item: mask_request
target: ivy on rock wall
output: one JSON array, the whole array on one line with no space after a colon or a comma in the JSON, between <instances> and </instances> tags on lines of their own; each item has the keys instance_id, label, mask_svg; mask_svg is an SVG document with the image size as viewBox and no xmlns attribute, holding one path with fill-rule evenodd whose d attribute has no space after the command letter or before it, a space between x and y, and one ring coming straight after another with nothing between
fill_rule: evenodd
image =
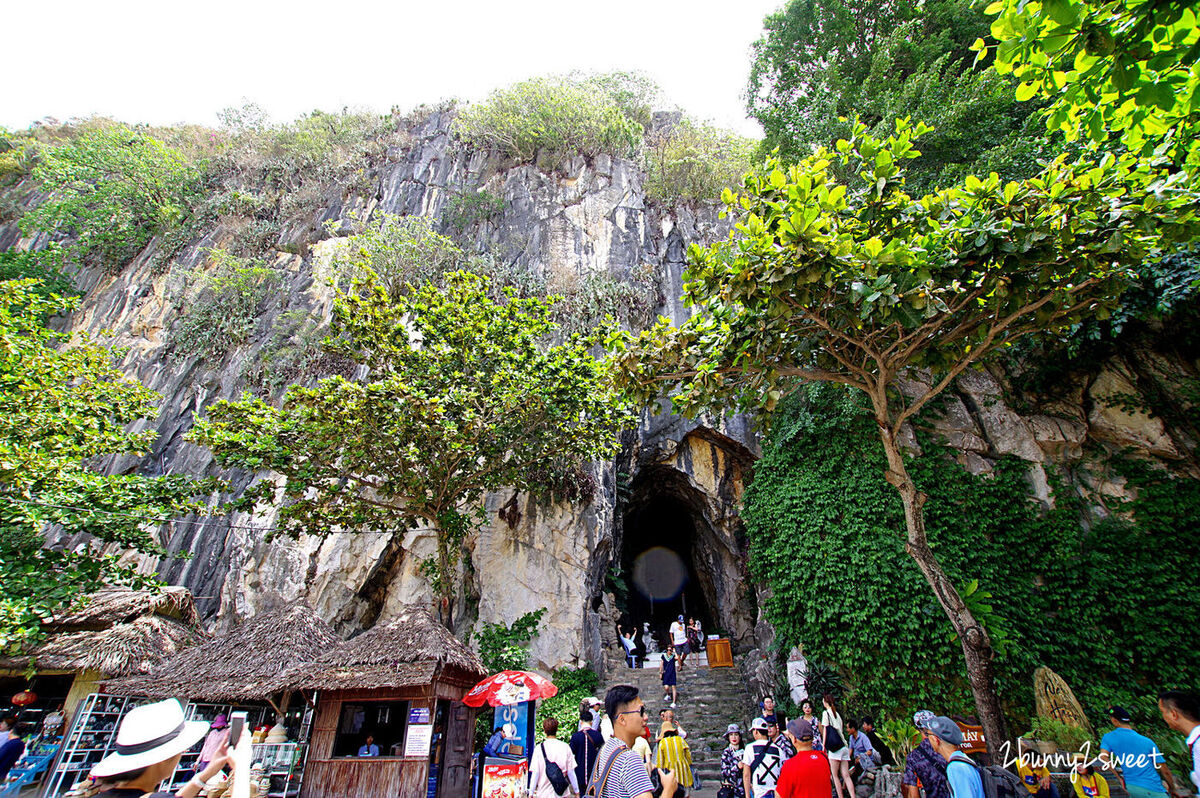
<instances>
[{"instance_id":1,"label":"ivy on rock wall","mask_svg":"<svg viewBox=\"0 0 1200 798\"><path fill-rule=\"evenodd\" d=\"M1191 540L1200 517L1200 482L1174 478L1148 465L1117 462L1138 495L1112 517L1085 527L1072 490L1059 484L1055 509L1045 509L1029 495L1025 462L1002 458L991 475L976 477L960 466L930 437L922 435L924 455L913 459L910 466L921 489L930 494L926 510L930 541L952 578L965 589L975 579L979 589L967 599L997 642L999 689L1010 718L1026 718L1032 709L1032 672L1038 665L1050 665L1070 683L1097 722L1110 702L1127 704L1151 721L1155 692L1170 686L1196 686L1200 657L1189 641L1195 621L1191 598L1200 588L1200 559ZM920 708L970 713L972 702L957 644L914 563L905 553L901 501L882 477L883 464L869 416L855 400L832 387L809 386L787 399L747 493L743 514L750 537L752 573L773 589L765 611L786 644L802 644L811 661L834 663L848 678L856 707L893 716Z\"/></svg>"}]
</instances>

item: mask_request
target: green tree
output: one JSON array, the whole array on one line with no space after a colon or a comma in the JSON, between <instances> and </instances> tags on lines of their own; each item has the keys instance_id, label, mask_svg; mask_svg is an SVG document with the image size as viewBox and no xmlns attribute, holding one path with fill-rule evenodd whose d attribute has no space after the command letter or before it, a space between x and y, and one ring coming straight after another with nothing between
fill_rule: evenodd
<instances>
[{"instance_id":1,"label":"green tree","mask_svg":"<svg viewBox=\"0 0 1200 798\"><path fill-rule=\"evenodd\" d=\"M528 666L529 651L526 646L537 634L540 621L546 612L546 607L523 614L510 625L499 623L483 623L475 633L476 642L479 648L481 660L488 671L494 673L506 670L525 670Z\"/></svg>"},{"instance_id":2,"label":"green tree","mask_svg":"<svg viewBox=\"0 0 1200 798\"><path fill-rule=\"evenodd\" d=\"M994 53L996 70L1014 75L1020 82L1017 99L1047 98L1053 102L1045 121L1051 131L1061 130L1068 138L1085 137L1096 143L1117 141L1126 148L1147 155L1165 144L1179 162L1189 161L1194 170L1200 167L1200 27L1194 3L1183 0L1109 0L1103 3L1080 0L1049 0L1039 3L996 0L985 11L996 16L990 31L998 43L989 47L981 37L972 45L982 55Z\"/></svg>"},{"instance_id":3,"label":"green tree","mask_svg":"<svg viewBox=\"0 0 1200 798\"><path fill-rule=\"evenodd\" d=\"M764 126L766 149L778 148L785 160L794 161L849 135L855 116L862 120L874 136L887 137L897 119L911 117L935 128L922 139L924 157L906 173L910 187L921 192L959 181L968 173L985 174L995 170L1002 178L1028 177L1036 172L1038 160L1050 157L1044 132L1029 129L1028 118L1036 106L1016 102L1013 81L975 64L970 48L973 39L986 34L989 20L968 0L887 3L876 0L794 0L764 21L765 34L755 45L747 95L749 112Z\"/></svg>"},{"instance_id":4,"label":"green tree","mask_svg":"<svg viewBox=\"0 0 1200 798\"><path fill-rule=\"evenodd\" d=\"M1046 664L1067 679L1098 725L1107 722L1102 708L1115 703L1140 709L1138 722L1151 721L1160 685L1200 678L1200 653L1187 643L1192 628L1190 595L1200 588L1200 554L1188 540L1200 519L1200 482L1141 462L1107 457L1104 467L1125 478L1132 499L1111 507L1113 515L1081 524L1086 514L1071 485L1060 485L1050 469L1055 505L1047 509L1029 492L1029 463L1013 457L1000 458L988 474L972 475L938 442L935 405L914 424L922 450L908 461L915 482L929 497L925 510L930 544L967 601L990 591L990 612L977 603L971 608L996 643L996 674L1008 719L1023 724L1035 713L1031 678L1036 667ZM903 508L898 496L882 477L885 465L872 414L862 393L814 382L782 400L746 494L742 516L748 528L751 572L772 589L763 609L784 643L803 643L808 655L836 663L852 685L855 707L888 707L895 717L931 705L952 713L970 713L971 695L960 667L961 651L933 602L920 570L904 551ZM967 597L973 580L984 586Z\"/></svg>"},{"instance_id":5,"label":"green tree","mask_svg":"<svg viewBox=\"0 0 1200 798\"><path fill-rule=\"evenodd\" d=\"M1197 195L1186 174L1110 156L1099 167L1056 159L1037 178L1004 184L994 175L914 200L902 191L905 162L918 156L913 137L923 131L898 122L895 134L879 141L857 124L851 139L787 169L776 161L745 179L745 191L725 198L738 221L729 239L706 249L692 245L684 298L697 312L678 329L665 320L637 338L614 336L611 340L626 389L644 401L656 401L665 386L677 410L689 414L733 404L747 410L770 410L800 379L836 383L860 389L868 398L886 460L886 479L899 493L904 509L907 552L916 562L959 638L976 706L989 741L1004 740L1004 725L994 681L992 640L945 571L926 537L924 497L909 472L900 442L907 423L965 369L1024 336L1055 329L1113 306L1130 267L1170 246L1173 240L1197 236ZM901 381L915 369L928 369L928 383L919 378L900 390ZM847 187L830 170L835 160L841 173L855 176Z\"/></svg>"},{"instance_id":6,"label":"green tree","mask_svg":"<svg viewBox=\"0 0 1200 798\"><path fill-rule=\"evenodd\" d=\"M150 477L134 474L102 475L87 464L105 455L144 454L154 439L154 431L127 432L127 425L155 416L158 396L138 383L128 381L113 362L114 352L84 338L71 338L43 327L44 317L74 307L74 301L40 294L34 280L0 281L0 649L5 652L37 642L46 620L105 583L147 584L151 581L120 563L117 555L100 553L106 543L145 554L166 554L148 528L165 519L200 508L192 498L215 488L213 480L196 481L181 475ZM66 535L90 535L91 541L72 551L45 548L43 534L50 528Z\"/></svg>"},{"instance_id":7,"label":"green tree","mask_svg":"<svg viewBox=\"0 0 1200 798\"><path fill-rule=\"evenodd\" d=\"M80 260L102 264L115 272L139 252L154 235L170 229L190 213L202 187L201 170L180 152L141 130L118 124L85 125L74 137L60 144L41 147L32 176L50 196L21 219L21 228L27 234L35 232L72 236L66 252Z\"/></svg>"},{"instance_id":8,"label":"green tree","mask_svg":"<svg viewBox=\"0 0 1200 798\"><path fill-rule=\"evenodd\" d=\"M444 287L428 285L393 294L371 279L337 299L330 348L370 370L362 382L332 376L312 388L292 386L279 409L253 397L216 403L196 426L191 439L211 447L222 465L277 472L282 482L265 479L244 495L243 504L275 504L289 532L325 535L335 530L389 532L392 542L363 592L370 597L386 585L392 569L400 560L406 529L427 526L436 534L437 553L424 564L445 623L450 626L464 539L477 522L472 512L487 491L507 487L528 490L540 469L606 456L615 449L617 427L628 417L601 363L589 354L601 333L572 336L560 345L546 345L554 299L490 299L486 280L473 274L449 274Z\"/></svg>"}]
</instances>

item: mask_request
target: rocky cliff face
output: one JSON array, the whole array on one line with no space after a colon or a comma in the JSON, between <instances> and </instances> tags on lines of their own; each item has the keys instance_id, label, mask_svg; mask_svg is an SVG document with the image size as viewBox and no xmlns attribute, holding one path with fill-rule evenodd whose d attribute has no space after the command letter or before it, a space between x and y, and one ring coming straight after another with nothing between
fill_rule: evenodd
<instances>
[{"instance_id":1,"label":"rocky cliff face","mask_svg":"<svg viewBox=\"0 0 1200 798\"><path fill-rule=\"evenodd\" d=\"M223 245L237 230L223 222L183 249L168 270L154 266L155 242L117 274L86 272L78 277L86 298L66 324L128 350L121 363L128 373L162 395L157 444L147 458L112 461L105 468L117 472L220 474L207 450L183 441L196 416L213 402L241 394L280 314L299 310L309 319L326 321L332 309L329 258L351 221L382 213L442 218L452 197L481 189L504 198L502 211L463 230L467 244L538 276L606 273L621 280L643 265L654 273L662 299L660 312L679 322L687 313L680 300L686 243L712 241L728 232L713 206L663 208L647 202L638 164L605 156L574 159L550 172L463 147L451 133L452 112L439 110L416 124L406 146L393 146L371 164L361 192L330 190L318 212L286 220L273 247L274 266L286 275L247 343L215 363L183 354L172 340L186 302L187 270L205 263L205 249ZM749 670L766 680L758 665L772 634L758 616L736 512L758 448L753 428L744 418L703 425L662 413L625 434L623 451L616 461L591 467L598 489L591 503L539 506L526 495L505 491L486 498L489 522L469 543L473 562L466 612L484 622L510 622L526 611L548 607L532 656L534 665L601 664L618 652L613 625L616 611L608 580L611 563L620 562L625 518L664 496L688 513L696 531L692 565L715 623L733 638L739 651L755 651ZM266 539L275 518L237 514L222 518L186 519L160 530L169 551L191 557L145 563L171 582L191 588L206 615L220 625L302 595L346 634L373 618L388 619L406 603L427 601L428 589L416 566L432 549L432 539L424 529L408 532L400 565L383 598L363 596L362 589L388 543L380 536L336 535L328 538ZM968 467L981 473L1000 455L1013 454L1032 462L1031 488L1045 501L1051 500L1045 467L1078 462L1090 442L1110 447L1130 446L1191 468L1196 441L1142 411L1126 409L1111 397L1144 389L1146 359L1115 361L1079 385L1067 386L1062 402L1022 413L1007 404L1004 384L987 372L963 377L939 424ZM1196 364L1161 357L1151 365L1159 372L1196 374ZM9 225L0 226L0 246L37 246ZM223 473L238 492L267 474ZM1119 495L1121 484L1091 476L1098 492Z\"/></svg>"}]
</instances>

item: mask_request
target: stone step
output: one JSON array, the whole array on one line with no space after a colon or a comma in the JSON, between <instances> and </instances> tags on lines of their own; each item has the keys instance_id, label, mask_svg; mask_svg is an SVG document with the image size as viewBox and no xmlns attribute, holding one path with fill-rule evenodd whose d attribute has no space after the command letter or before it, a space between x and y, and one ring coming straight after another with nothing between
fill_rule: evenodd
<instances>
[{"instance_id":1,"label":"stone step","mask_svg":"<svg viewBox=\"0 0 1200 798\"><path fill-rule=\"evenodd\" d=\"M734 722L745 728L756 710L738 668L685 667L679 673L677 689L678 701L674 711L677 719L689 734L687 739L696 772L706 781L719 780L721 755L727 743L723 735L728 724ZM649 710L649 720L652 731L657 732L659 711L669 705L662 700L661 679L656 669L618 669L609 674L609 684L630 684L638 687Z\"/></svg>"}]
</instances>

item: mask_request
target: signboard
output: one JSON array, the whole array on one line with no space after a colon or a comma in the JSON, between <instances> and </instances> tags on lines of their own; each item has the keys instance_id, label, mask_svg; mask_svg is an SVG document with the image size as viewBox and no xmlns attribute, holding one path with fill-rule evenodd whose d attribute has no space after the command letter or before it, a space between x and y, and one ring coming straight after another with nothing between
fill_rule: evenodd
<instances>
[{"instance_id":1,"label":"signboard","mask_svg":"<svg viewBox=\"0 0 1200 798\"><path fill-rule=\"evenodd\" d=\"M969 754L986 753L987 749L982 727L981 725L972 725L961 721L955 720L963 735L963 740L959 747L964 753Z\"/></svg>"},{"instance_id":2,"label":"signboard","mask_svg":"<svg viewBox=\"0 0 1200 798\"><path fill-rule=\"evenodd\" d=\"M516 738L509 741L507 749L504 753L510 756L528 758L533 734L530 709L531 702L522 702L518 704L499 706L495 709L494 729L500 728L507 723L511 723L516 727L517 733Z\"/></svg>"},{"instance_id":3,"label":"signboard","mask_svg":"<svg viewBox=\"0 0 1200 798\"><path fill-rule=\"evenodd\" d=\"M428 723L422 724L410 724L406 729L404 752L404 757L428 757L431 747L433 725Z\"/></svg>"},{"instance_id":4,"label":"signboard","mask_svg":"<svg viewBox=\"0 0 1200 798\"><path fill-rule=\"evenodd\" d=\"M525 784L528 766L524 760L512 762L501 759L488 758L484 763L482 782L482 798L522 798L526 795Z\"/></svg>"},{"instance_id":5,"label":"signboard","mask_svg":"<svg viewBox=\"0 0 1200 798\"><path fill-rule=\"evenodd\" d=\"M429 724L431 721L430 707L426 706L415 706L410 708L408 718L408 724Z\"/></svg>"},{"instance_id":6,"label":"signboard","mask_svg":"<svg viewBox=\"0 0 1200 798\"><path fill-rule=\"evenodd\" d=\"M1057 720L1084 730L1090 735L1094 734L1091 725L1073 692L1061 677L1049 668L1043 666L1034 671L1034 689L1037 715Z\"/></svg>"}]
</instances>

